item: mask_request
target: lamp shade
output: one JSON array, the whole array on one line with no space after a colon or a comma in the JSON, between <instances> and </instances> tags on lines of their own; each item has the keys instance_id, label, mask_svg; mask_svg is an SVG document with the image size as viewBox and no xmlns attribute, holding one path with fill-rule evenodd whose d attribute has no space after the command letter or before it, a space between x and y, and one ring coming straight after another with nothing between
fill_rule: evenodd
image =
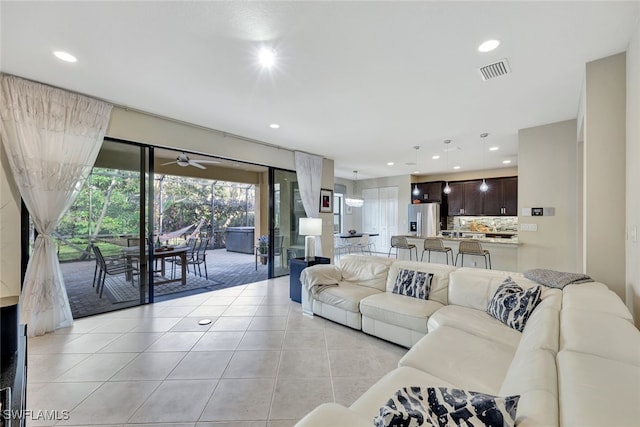
<instances>
[{"instance_id":1,"label":"lamp shade","mask_svg":"<svg viewBox=\"0 0 640 427\"><path fill-rule=\"evenodd\" d=\"M299 234L302 235L313 236L317 236L322 235L322 218L299 218Z\"/></svg>"}]
</instances>

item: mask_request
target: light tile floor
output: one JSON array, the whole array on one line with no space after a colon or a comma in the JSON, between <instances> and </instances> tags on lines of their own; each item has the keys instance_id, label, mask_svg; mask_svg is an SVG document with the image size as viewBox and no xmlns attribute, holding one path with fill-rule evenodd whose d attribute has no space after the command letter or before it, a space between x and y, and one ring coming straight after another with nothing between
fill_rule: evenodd
<instances>
[{"instance_id":1,"label":"light tile floor","mask_svg":"<svg viewBox=\"0 0 640 427\"><path fill-rule=\"evenodd\" d=\"M79 426L272 427L292 426L303 416L319 404L332 401L349 405L384 374L395 368L406 349L318 317L310 318L302 315L300 305L289 300L289 276L80 319L73 326L41 337L30 338L28 345L28 409L33 412L27 426ZM63 419L64 411L69 411L69 419L53 422L44 420L49 413ZM203 318L212 319L211 325L201 326L197 322Z\"/></svg>"}]
</instances>

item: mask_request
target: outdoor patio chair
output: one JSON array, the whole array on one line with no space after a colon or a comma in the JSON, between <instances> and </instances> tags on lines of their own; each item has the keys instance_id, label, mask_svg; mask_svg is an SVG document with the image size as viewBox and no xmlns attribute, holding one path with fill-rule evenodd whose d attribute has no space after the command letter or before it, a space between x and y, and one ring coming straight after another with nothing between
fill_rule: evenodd
<instances>
[{"instance_id":1,"label":"outdoor patio chair","mask_svg":"<svg viewBox=\"0 0 640 427\"><path fill-rule=\"evenodd\" d=\"M206 263L206 251L210 238L206 238L204 239L200 239L198 243L195 245L195 249L191 252L191 256L187 255L187 272L189 269L189 265L192 265L194 269L194 273L195 275L197 265L198 271L198 275L202 278L201 269L201 265L204 265L205 277L208 281L208 275ZM176 261L177 266L182 264L179 257Z\"/></svg>"},{"instance_id":2,"label":"outdoor patio chair","mask_svg":"<svg viewBox=\"0 0 640 427\"><path fill-rule=\"evenodd\" d=\"M192 260L194 256L196 250L197 238L190 237L186 240L185 245L187 248L187 252L186 256L188 261ZM181 265L180 261L180 257L175 256L167 259L166 258L166 262L172 263L171 274L171 279L175 278L175 265ZM187 264L187 268L188 270L189 261Z\"/></svg>"},{"instance_id":3,"label":"outdoor patio chair","mask_svg":"<svg viewBox=\"0 0 640 427\"><path fill-rule=\"evenodd\" d=\"M92 249L96 258L96 268L94 271L94 278L93 287L96 287L96 292L99 293L99 297L102 298L106 276L111 275L113 276L123 274L131 276L133 285L135 286L135 275L138 274L138 270L134 268L132 264L128 261L124 255L105 258L102 253L99 247L92 245Z\"/></svg>"}]
</instances>

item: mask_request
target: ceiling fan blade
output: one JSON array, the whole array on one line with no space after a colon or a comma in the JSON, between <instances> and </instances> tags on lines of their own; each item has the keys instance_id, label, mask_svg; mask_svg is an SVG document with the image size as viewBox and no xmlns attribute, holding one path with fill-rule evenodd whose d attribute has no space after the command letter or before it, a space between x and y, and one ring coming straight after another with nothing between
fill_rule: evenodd
<instances>
[{"instance_id":1,"label":"ceiling fan blade","mask_svg":"<svg viewBox=\"0 0 640 427\"><path fill-rule=\"evenodd\" d=\"M197 162L192 160L189 160L189 165L202 169L207 169L205 168L207 167L203 166Z\"/></svg>"},{"instance_id":2,"label":"ceiling fan blade","mask_svg":"<svg viewBox=\"0 0 640 427\"><path fill-rule=\"evenodd\" d=\"M193 160L195 161L202 164L218 164L222 163L220 161L212 160L203 160L197 159L199 160Z\"/></svg>"},{"instance_id":3,"label":"ceiling fan blade","mask_svg":"<svg viewBox=\"0 0 640 427\"><path fill-rule=\"evenodd\" d=\"M174 161L170 162L161 164L161 166L164 166L172 164L176 164L177 162L178 161Z\"/></svg>"}]
</instances>

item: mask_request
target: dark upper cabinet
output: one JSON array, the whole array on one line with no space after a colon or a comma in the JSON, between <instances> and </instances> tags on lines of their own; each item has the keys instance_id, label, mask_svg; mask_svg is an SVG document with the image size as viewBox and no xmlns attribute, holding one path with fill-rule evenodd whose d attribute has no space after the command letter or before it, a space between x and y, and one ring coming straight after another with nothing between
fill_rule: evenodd
<instances>
[{"instance_id":1,"label":"dark upper cabinet","mask_svg":"<svg viewBox=\"0 0 640 427\"><path fill-rule=\"evenodd\" d=\"M517 215L517 177L486 179L489 188L484 197L484 214L495 216L506 215L513 216Z\"/></svg>"},{"instance_id":2,"label":"dark upper cabinet","mask_svg":"<svg viewBox=\"0 0 640 427\"><path fill-rule=\"evenodd\" d=\"M511 178L505 178L503 181L504 212L504 215L514 216L518 216L518 180L516 176Z\"/></svg>"},{"instance_id":3,"label":"dark upper cabinet","mask_svg":"<svg viewBox=\"0 0 640 427\"><path fill-rule=\"evenodd\" d=\"M429 203L442 202L442 191L445 184L441 181L437 181L435 182L429 182L423 183L413 184L411 188L412 190L412 203L417 203L416 200L420 203ZM413 190L417 184L418 191L417 195L413 194Z\"/></svg>"},{"instance_id":4,"label":"dark upper cabinet","mask_svg":"<svg viewBox=\"0 0 640 427\"><path fill-rule=\"evenodd\" d=\"M477 215L481 214L482 206L482 193L479 189L481 182L480 180L473 180L475 181L452 182L448 182L452 192L447 195L448 216L464 215Z\"/></svg>"},{"instance_id":5,"label":"dark upper cabinet","mask_svg":"<svg viewBox=\"0 0 640 427\"><path fill-rule=\"evenodd\" d=\"M486 182L488 186L488 189L484 196L484 206L483 213L486 215L496 216L503 215L504 202L503 197L503 179L487 179Z\"/></svg>"},{"instance_id":6,"label":"dark upper cabinet","mask_svg":"<svg viewBox=\"0 0 640 427\"><path fill-rule=\"evenodd\" d=\"M449 182L449 184L451 191L447 196L448 216L454 216L463 214L464 202L464 182Z\"/></svg>"},{"instance_id":7,"label":"dark upper cabinet","mask_svg":"<svg viewBox=\"0 0 640 427\"><path fill-rule=\"evenodd\" d=\"M450 182L451 193L447 195L448 213L449 216L463 215L484 215L497 216L506 215L513 216L517 215L517 177L510 177L504 178L485 179L489 189L485 192L480 191L481 180Z\"/></svg>"},{"instance_id":8,"label":"dark upper cabinet","mask_svg":"<svg viewBox=\"0 0 640 427\"><path fill-rule=\"evenodd\" d=\"M480 191L482 180L466 181L464 187L464 215L479 215L483 214L483 203L484 193Z\"/></svg>"}]
</instances>

